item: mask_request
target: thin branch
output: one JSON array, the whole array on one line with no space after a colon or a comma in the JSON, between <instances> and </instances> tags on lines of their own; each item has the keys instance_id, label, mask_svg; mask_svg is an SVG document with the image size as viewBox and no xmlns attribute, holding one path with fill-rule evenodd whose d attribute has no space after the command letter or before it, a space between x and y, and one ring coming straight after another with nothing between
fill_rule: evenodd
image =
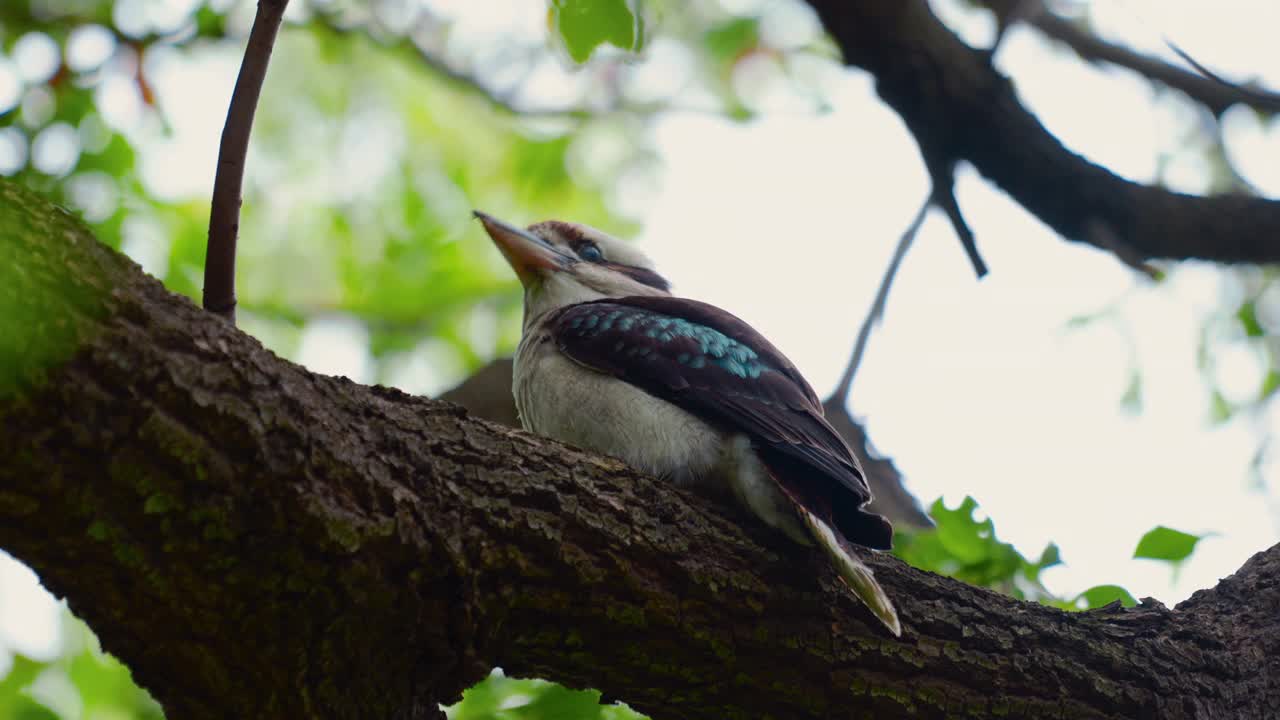
<instances>
[{"instance_id":1,"label":"thin branch","mask_svg":"<svg viewBox=\"0 0 1280 720\"><path fill-rule=\"evenodd\" d=\"M1252 88L1227 80L1198 61L1179 46L1166 38L1165 42L1168 47L1203 76L1218 83L1225 88L1239 95L1243 101L1260 109L1269 109L1273 112L1280 111L1280 94L1273 93Z\"/></svg>"},{"instance_id":2,"label":"thin branch","mask_svg":"<svg viewBox=\"0 0 1280 720\"><path fill-rule=\"evenodd\" d=\"M1163 273L1156 267L1145 261L1143 257L1121 240L1117 233L1105 221L1095 218L1086 221L1086 231L1089 235L1091 243L1100 248L1108 250L1117 258L1127 266L1154 281L1158 281L1163 278Z\"/></svg>"},{"instance_id":3,"label":"thin branch","mask_svg":"<svg viewBox=\"0 0 1280 720\"><path fill-rule=\"evenodd\" d=\"M881 321L893 281L902 262L934 202L932 192L901 237L885 270L875 297L859 331L850 359L832 396L843 403L850 391L852 383L861 363L873 327Z\"/></svg>"},{"instance_id":4,"label":"thin branch","mask_svg":"<svg viewBox=\"0 0 1280 720\"><path fill-rule=\"evenodd\" d=\"M456 87L479 96L498 110L511 115L528 118L561 118L569 120L584 120L594 115L620 109L615 97L606 108L594 109L581 104L540 107L529 107L516 102L515 98L520 88L519 82L504 90L493 87L474 74L457 67L442 56L435 53L412 39L412 33L390 40L376 38L368 34L364 26L338 24L330 12L316 15L312 28L340 36L362 33L369 37L371 41L386 49L415 56L421 64ZM655 104L645 108L640 107L628 108L641 112L661 107ZM529 62L525 66L532 71L533 63Z\"/></svg>"},{"instance_id":5,"label":"thin branch","mask_svg":"<svg viewBox=\"0 0 1280 720\"><path fill-rule=\"evenodd\" d=\"M1280 112L1280 93L1244 88L1221 79L1209 72L1170 43L1170 47L1201 73L1189 72L1170 63L1109 43L1078 27L1071 22L1047 11L1023 15L1026 22L1035 27L1046 36L1064 44L1086 61L1103 62L1126 68L1181 92L1207 108L1216 116L1220 116L1233 105L1242 103L1258 110L1272 113Z\"/></svg>"},{"instance_id":6,"label":"thin branch","mask_svg":"<svg viewBox=\"0 0 1280 720\"><path fill-rule=\"evenodd\" d=\"M416 57L426 68L460 89L479 96L501 112L523 118L545 118L578 121L618 113L650 115L660 112L681 112L728 119L735 119L729 109L713 104L681 103L665 100L637 102L626 99L616 82L611 81L606 92L588 94L585 98L565 104L536 106L525 104L518 100L526 81L537 68L535 56L518 59L509 63L522 66L521 78L507 84L505 88L495 87L471 71L451 61L441 52L417 42L413 30L389 40L372 34L365 25L340 23L334 13L317 13L309 27L340 36L361 33L382 48ZM787 115L810 116L814 113L770 111L770 115ZM628 63L624 60L611 62L609 67L614 71Z\"/></svg>"},{"instance_id":7,"label":"thin branch","mask_svg":"<svg viewBox=\"0 0 1280 720\"><path fill-rule=\"evenodd\" d=\"M984 277L989 270L976 246L975 236L965 220L954 193L954 173L952 169L947 169L945 178L934 175L932 202L946 214L978 278Z\"/></svg>"},{"instance_id":8,"label":"thin branch","mask_svg":"<svg viewBox=\"0 0 1280 720\"><path fill-rule=\"evenodd\" d=\"M245 161L252 124L273 47L288 0L259 0L241 68L232 96L221 139L211 207L203 296L204 309L222 316L235 323L235 262Z\"/></svg>"}]
</instances>

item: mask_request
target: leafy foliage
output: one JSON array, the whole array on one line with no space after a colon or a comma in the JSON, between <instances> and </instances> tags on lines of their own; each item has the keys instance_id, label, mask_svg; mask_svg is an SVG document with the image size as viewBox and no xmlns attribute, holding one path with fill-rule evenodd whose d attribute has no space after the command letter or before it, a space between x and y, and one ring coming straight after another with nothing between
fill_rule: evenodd
<instances>
[{"instance_id":1,"label":"leafy foliage","mask_svg":"<svg viewBox=\"0 0 1280 720\"><path fill-rule=\"evenodd\" d=\"M137 720L160 720L163 716L160 707L148 694L133 683L129 670L114 658L102 652L95 635L81 622L66 612L62 622L64 638L62 653L47 662L14 654L12 666L0 682L0 717L27 720L55 720L74 717L133 718Z\"/></svg>"},{"instance_id":2,"label":"leafy foliage","mask_svg":"<svg viewBox=\"0 0 1280 720\"><path fill-rule=\"evenodd\" d=\"M992 519L977 520L978 503L967 496L956 509L947 508L941 499L934 502L928 511L936 526L928 531L898 530L895 540L895 554L915 567L953 577L968 583L993 589L1020 599L1031 600L1068 610L1095 609L1119 600L1126 608L1137 604L1131 593L1121 586L1110 584L1094 586L1071 598L1058 597L1046 589L1041 580L1041 572L1062 562L1058 547L1050 542L1035 561L1026 558L1011 545L997 539ZM1189 556L1198 537L1159 527L1146 534L1139 546L1140 558L1159 555L1178 556L1181 561Z\"/></svg>"},{"instance_id":3,"label":"leafy foliage","mask_svg":"<svg viewBox=\"0 0 1280 720\"><path fill-rule=\"evenodd\" d=\"M600 705L600 692L593 690L571 690L557 684L541 680L507 678L501 671L496 670L487 678L465 692L462 700L446 709L446 715L451 720L634 720L646 717L629 709L624 705Z\"/></svg>"},{"instance_id":4,"label":"leafy foliage","mask_svg":"<svg viewBox=\"0 0 1280 720\"><path fill-rule=\"evenodd\" d=\"M1059 550L1053 543L1047 545L1037 560L1029 561L1011 545L997 539L991 518L978 521L974 516L979 504L971 497L967 496L955 510L949 509L940 498L931 505L929 513L936 526L926 531L899 530L896 535L894 552L905 561L918 568L953 577L971 584L992 588L1020 599L1050 601L1054 599L1040 582L1040 572L1061 562Z\"/></svg>"}]
</instances>

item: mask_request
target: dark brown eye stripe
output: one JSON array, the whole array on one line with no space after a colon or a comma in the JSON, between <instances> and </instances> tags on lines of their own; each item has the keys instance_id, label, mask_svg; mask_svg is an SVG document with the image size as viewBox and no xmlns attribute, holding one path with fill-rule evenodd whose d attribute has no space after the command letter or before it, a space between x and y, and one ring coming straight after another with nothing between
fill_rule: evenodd
<instances>
[{"instance_id":1,"label":"dark brown eye stripe","mask_svg":"<svg viewBox=\"0 0 1280 720\"><path fill-rule=\"evenodd\" d=\"M665 292L670 290L670 283L657 273L646 268L615 263L605 263L608 267L622 274L626 275L632 279L643 284Z\"/></svg>"},{"instance_id":2,"label":"dark brown eye stripe","mask_svg":"<svg viewBox=\"0 0 1280 720\"><path fill-rule=\"evenodd\" d=\"M575 253L580 252L583 247L595 243L588 238L580 227L564 221L548 220L529 227L530 232L541 235L540 230L547 230L563 239ZM646 268L606 261L602 265L629 277L639 283L665 292L670 290L670 283L659 274Z\"/></svg>"}]
</instances>

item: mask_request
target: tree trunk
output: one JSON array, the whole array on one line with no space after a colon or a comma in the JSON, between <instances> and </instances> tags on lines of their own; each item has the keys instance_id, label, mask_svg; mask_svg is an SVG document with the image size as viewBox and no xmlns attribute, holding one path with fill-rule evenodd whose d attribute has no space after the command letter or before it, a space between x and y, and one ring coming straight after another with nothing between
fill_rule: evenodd
<instances>
[{"instance_id":1,"label":"tree trunk","mask_svg":"<svg viewBox=\"0 0 1280 720\"><path fill-rule=\"evenodd\" d=\"M1068 614L911 569L887 554L869 558L903 616L904 637L894 640L844 590L815 552L789 544L734 512L692 497L606 458L468 416L458 406L312 373L273 355L235 328L167 291L125 258L97 242L75 220L11 184L0 186L0 545L34 567L51 591L65 597L175 718L277 717L430 718L493 667L593 688L660 718L993 717L1274 718L1280 706L1280 545L1258 555L1233 576L1170 611L1152 600L1136 608Z\"/></svg>"}]
</instances>

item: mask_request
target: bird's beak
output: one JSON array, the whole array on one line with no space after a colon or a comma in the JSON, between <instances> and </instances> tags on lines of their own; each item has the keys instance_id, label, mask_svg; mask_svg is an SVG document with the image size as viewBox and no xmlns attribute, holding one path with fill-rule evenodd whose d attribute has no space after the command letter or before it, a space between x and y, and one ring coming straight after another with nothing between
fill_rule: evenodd
<instances>
[{"instance_id":1,"label":"bird's beak","mask_svg":"<svg viewBox=\"0 0 1280 720\"><path fill-rule=\"evenodd\" d=\"M504 222L480 211L473 211L475 217L480 220L486 231L515 271L522 283L527 286L534 280L550 271L564 270L568 264L568 258L548 243L529 232Z\"/></svg>"}]
</instances>

